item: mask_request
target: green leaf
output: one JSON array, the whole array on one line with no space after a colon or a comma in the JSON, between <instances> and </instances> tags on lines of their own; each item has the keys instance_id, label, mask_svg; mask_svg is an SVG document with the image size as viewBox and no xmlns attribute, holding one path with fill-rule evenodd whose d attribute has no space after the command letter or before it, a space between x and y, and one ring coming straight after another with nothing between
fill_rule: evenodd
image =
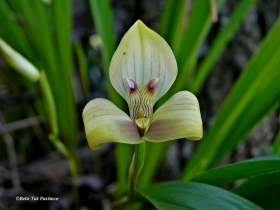
<instances>
[{"instance_id":1,"label":"green leaf","mask_svg":"<svg viewBox=\"0 0 280 210\"><path fill-rule=\"evenodd\" d=\"M197 176L190 180L192 181L205 183L217 186L222 186L224 185L240 179L267 174L278 172L280 171L280 155L271 155L252 159L240 162L216 168L203 172Z\"/></svg>"},{"instance_id":2,"label":"green leaf","mask_svg":"<svg viewBox=\"0 0 280 210\"><path fill-rule=\"evenodd\" d=\"M266 174L258 176L251 178L244 182L239 185L236 186L230 191L244 197L248 196L262 190L274 185L280 183L280 171L278 171L273 173L273 172Z\"/></svg>"},{"instance_id":3,"label":"green leaf","mask_svg":"<svg viewBox=\"0 0 280 210\"><path fill-rule=\"evenodd\" d=\"M102 43L101 51L102 55L102 59L104 67L105 76L106 76L108 94L110 99L111 100L120 108L123 106L122 101L120 97L116 92L109 81L109 72L108 72L111 59L113 55L116 48L116 40L113 25L112 11L109 0L105 0L101 1L97 0L89 0L92 16L97 32L101 39Z\"/></svg>"},{"instance_id":4,"label":"green leaf","mask_svg":"<svg viewBox=\"0 0 280 210\"><path fill-rule=\"evenodd\" d=\"M254 202L263 208L267 210L276 210L280 209L279 194L280 196L280 183L276 183L278 184L273 185L255 192L245 197L253 202Z\"/></svg>"},{"instance_id":5,"label":"green leaf","mask_svg":"<svg viewBox=\"0 0 280 210\"><path fill-rule=\"evenodd\" d=\"M162 13L162 15L160 19L159 28L159 33L169 44L173 50L174 52L178 48L183 31L187 24L188 19L187 8L190 5L188 0L178 0L176 1L172 0L168 0Z\"/></svg>"},{"instance_id":6,"label":"green leaf","mask_svg":"<svg viewBox=\"0 0 280 210\"><path fill-rule=\"evenodd\" d=\"M198 149L184 171L182 177L184 180L188 180L200 172L211 167L215 164L231 150L236 146L236 144L246 136L253 127L258 122L267 114L279 106L279 99L280 89L276 87L279 82L280 73L279 69L280 55L280 38L279 34L280 30L280 17L274 25L263 41L258 52L254 55L233 87L217 116L215 122L206 135Z\"/></svg>"},{"instance_id":7,"label":"green leaf","mask_svg":"<svg viewBox=\"0 0 280 210\"><path fill-rule=\"evenodd\" d=\"M77 41L75 45L75 48L79 70L81 81L81 82L86 99L89 99L90 97L90 85L89 72L87 64L86 55L82 45L81 41Z\"/></svg>"},{"instance_id":8,"label":"green leaf","mask_svg":"<svg viewBox=\"0 0 280 210\"><path fill-rule=\"evenodd\" d=\"M202 62L199 67L197 71L198 72L194 79L193 83L190 87L190 91L195 93L199 92L200 89L203 85L207 77L211 71L215 63L224 49L226 45L240 24L243 19L244 16L252 4L256 2L258 0L242 0L237 6L228 23L217 36L214 41L208 53L206 57Z\"/></svg>"},{"instance_id":9,"label":"green leaf","mask_svg":"<svg viewBox=\"0 0 280 210\"><path fill-rule=\"evenodd\" d=\"M177 58L178 66L178 77L176 81L174 86L172 87L170 92L173 94L176 92L181 90L190 84L189 82L193 75L194 68L196 64L198 52L201 45L205 39L207 35L212 24L211 19L210 4L209 0L196 0L193 4L187 29L183 32L181 40L179 44L178 50L175 51L175 57ZM217 6L220 7L224 0L217 0Z\"/></svg>"},{"instance_id":10,"label":"green leaf","mask_svg":"<svg viewBox=\"0 0 280 210\"><path fill-rule=\"evenodd\" d=\"M53 49L57 54L57 59L56 68L59 69L58 74L59 78L63 78L63 88L61 88L59 84L62 81L59 79L56 85L56 90L60 88L62 89L61 92L63 96L63 100L58 100L58 96L56 96L57 106L60 116L62 112L67 113L59 117L59 122L62 133L65 139L67 139L67 147L75 147L76 136L77 132L77 120L75 102L73 88L72 84L73 68L73 60L72 45L71 41L72 29L72 0L60 0L58 1L52 1L51 5L52 19L52 26L54 27L53 34L54 38L53 41L55 45ZM69 131L69 126L72 128Z\"/></svg>"},{"instance_id":11,"label":"green leaf","mask_svg":"<svg viewBox=\"0 0 280 210\"><path fill-rule=\"evenodd\" d=\"M280 130L279 130L277 135L275 139L272 147L271 154L279 154L280 152Z\"/></svg>"},{"instance_id":12,"label":"green leaf","mask_svg":"<svg viewBox=\"0 0 280 210\"><path fill-rule=\"evenodd\" d=\"M36 65L38 69L44 69L48 79L55 101L58 116L58 120L61 134L68 148L72 147L71 149L72 153L76 144L72 143L76 140L76 131L77 125L74 96L72 84L72 57L71 34L72 17L71 15L72 1L65 0L59 1L54 1L49 5L42 1L24 1L10 0L8 2L17 18L19 22L18 24L28 41L28 45L33 51L36 57L33 57L31 61ZM14 31L8 31L9 35Z\"/></svg>"},{"instance_id":13,"label":"green leaf","mask_svg":"<svg viewBox=\"0 0 280 210\"><path fill-rule=\"evenodd\" d=\"M175 182L170 182L152 185L148 187L143 190L139 190L139 194L140 193L156 207L160 210L174 210L197 209L210 209L221 210L230 209L247 210L252 209L256 210L261 208L255 204L237 195L220 188L206 184L199 183L193 182L183 182L177 181Z\"/></svg>"},{"instance_id":14,"label":"green leaf","mask_svg":"<svg viewBox=\"0 0 280 210\"><path fill-rule=\"evenodd\" d=\"M6 2L4 1L0 1L0 18L1 22L0 33L0 37L1 37L21 54L23 55L32 62L34 58L34 55L32 51L30 46L27 43L27 42L26 38L22 32L20 27L15 20L15 18L10 8Z\"/></svg>"}]
</instances>

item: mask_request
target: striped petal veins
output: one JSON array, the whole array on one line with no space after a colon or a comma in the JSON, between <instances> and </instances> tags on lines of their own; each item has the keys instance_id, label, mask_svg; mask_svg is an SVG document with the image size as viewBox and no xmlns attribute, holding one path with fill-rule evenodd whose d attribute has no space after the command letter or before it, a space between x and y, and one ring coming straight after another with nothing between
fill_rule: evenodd
<instances>
[{"instance_id":1,"label":"striped petal veins","mask_svg":"<svg viewBox=\"0 0 280 210\"><path fill-rule=\"evenodd\" d=\"M143 136L150 122L153 112L153 99L154 95L158 82L159 78L157 78L153 79L146 84L142 89L138 86L136 82L129 78L127 78L127 88L128 86L130 100L129 101L129 110L131 119L134 121L138 129L140 136Z\"/></svg>"}]
</instances>

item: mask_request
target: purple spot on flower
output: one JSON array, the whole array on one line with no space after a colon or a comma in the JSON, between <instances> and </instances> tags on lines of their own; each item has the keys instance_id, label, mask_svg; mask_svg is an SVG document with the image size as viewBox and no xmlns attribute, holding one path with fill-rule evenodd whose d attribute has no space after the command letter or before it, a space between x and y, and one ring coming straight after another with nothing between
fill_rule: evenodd
<instances>
[{"instance_id":1,"label":"purple spot on flower","mask_svg":"<svg viewBox=\"0 0 280 210\"><path fill-rule=\"evenodd\" d=\"M149 87L150 90L153 90L155 87L155 83L154 82L150 82Z\"/></svg>"},{"instance_id":2,"label":"purple spot on flower","mask_svg":"<svg viewBox=\"0 0 280 210\"><path fill-rule=\"evenodd\" d=\"M127 79L128 86L130 91L130 93L132 93L136 91L137 87L136 83L132 80L131 79Z\"/></svg>"},{"instance_id":3,"label":"purple spot on flower","mask_svg":"<svg viewBox=\"0 0 280 210\"><path fill-rule=\"evenodd\" d=\"M158 78L154 79L149 82L147 87L148 87L149 92L154 93L155 90L158 82Z\"/></svg>"}]
</instances>

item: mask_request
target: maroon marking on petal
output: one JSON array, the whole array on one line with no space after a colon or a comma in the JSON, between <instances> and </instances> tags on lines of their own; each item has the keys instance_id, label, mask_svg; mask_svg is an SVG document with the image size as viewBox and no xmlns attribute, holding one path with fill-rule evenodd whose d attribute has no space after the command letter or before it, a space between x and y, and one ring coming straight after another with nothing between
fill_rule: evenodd
<instances>
[{"instance_id":1,"label":"maroon marking on petal","mask_svg":"<svg viewBox=\"0 0 280 210\"><path fill-rule=\"evenodd\" d=\"M131 79L127 79L127 81L130 93L131 94L135 92L137 88L137 84L132 80Z\"/></svg>"},{"instance_id":2,"label":"maroon marking on petal","mask_svg":"<svg viewBox=\"0 0 280 210\"><path fill-rule=\"evenodd\" d=\"M140 138L137 127L136 126L133 122L126 122L125 127L126 125L126 128L130 135L135 136L139 136Z\"/></svg>"},{"instance_id":3,"label":"maroon marking on petal","mask_svg":"<svg viewBox=\"0 0 280 210\"><path fill-rule=\"evenodd\" d=\"M148 90L152 95L154 93L158 82L158 79L155 79L151 80L148 84Z\"/></svg>"},{"instance_id":4,"label":"maroon marking on petal","mask_svg":"<svg viewBox=\"0 0 280 210\"><path fill-rule=\"evenodd\" d=\"M149 128L146 134L147 136L148 137L155 140L159 140L163 138L169 137L171 135L172 131L172 124L171 124L165 120L157 120L159 121L152 122L152 123Z\"/></svg>"}]
</instances>

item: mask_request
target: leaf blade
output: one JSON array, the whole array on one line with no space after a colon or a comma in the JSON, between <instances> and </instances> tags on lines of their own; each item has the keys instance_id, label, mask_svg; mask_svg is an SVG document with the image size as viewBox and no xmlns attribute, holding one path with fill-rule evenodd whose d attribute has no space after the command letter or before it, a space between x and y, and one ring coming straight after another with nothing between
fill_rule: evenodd
<instances>
[{"instance_id":1,"label":"leaf blade","mask_svg":"<svg viewBox=\"0 0 280 210\"><path fill-rule=\"evenodd\" d=\"M196 209L213 209L217 210L232 209L263 209L251 202L239 196L227 191L217 187L212 186L207 184L203 184L194 182L183 182L177 181L175 182L170 182L152 185L143 190L138 190L144 197L156 206L159 210Z\"/></svg>"},{"instance_id":2,"label":"leaf blade","mask_svg":"<svg viewBox=\"0 0 280 210\"><path fill-rule=\"evenodd\" d=\"M266 174L275 173L280 171L280 155L269 155L271 156L266 156L258 158L255 158L237 163L231 164L208 170L194 177L191 181L200 182L217 186L222 186L224 185L240 179L263 175Z\"/></svg>"}]
</instances>

